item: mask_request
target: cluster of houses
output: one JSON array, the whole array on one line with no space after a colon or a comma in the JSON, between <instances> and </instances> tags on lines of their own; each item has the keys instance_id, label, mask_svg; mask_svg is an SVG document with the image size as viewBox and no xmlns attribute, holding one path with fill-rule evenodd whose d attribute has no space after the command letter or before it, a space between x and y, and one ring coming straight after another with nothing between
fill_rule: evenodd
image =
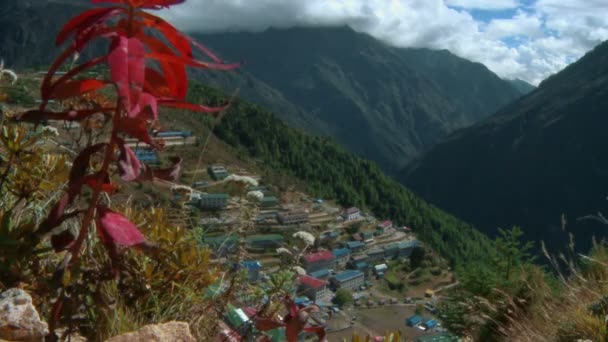
<instances>
[{"instance_id":1,"label":"cluster of houses","mask_svg":"<svg viewBox=\"0 0 608 342\"><path fill-rule=\"evenodd\" d=\"M347 242L344 247L336 249L311 253L304 256L302 264L307 273L306 277L307 281L301 284L301 292L314 294L309 299L314 302L321 298L325 298L327 287L333 290L342 289L356 291L364 287L367 281L372 275L381 278L388 269L386 260L402 258L409 258L413 250L422 245L416 240L391 243L367 251L364 243L356 241ZM314 283L309 278L317 279ZM325 286L320 286L322 281ZM320 292L324 296L318 296ZM316 285L312 288L310 284Z\"/></svg>"}]
</instances>

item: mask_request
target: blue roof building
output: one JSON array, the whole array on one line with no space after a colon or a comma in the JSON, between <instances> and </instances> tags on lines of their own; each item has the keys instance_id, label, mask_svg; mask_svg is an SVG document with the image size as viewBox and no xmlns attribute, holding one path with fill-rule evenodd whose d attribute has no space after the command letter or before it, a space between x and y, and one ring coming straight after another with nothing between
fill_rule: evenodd
<instances>
[{"instance_id":1,"label":"blue roof building","mask_svg":"<svg viewBox=\"0 0 608 342\"><path fill-rule=\"evenodd\" d=\"M340 272L334 276L331 280L332 284L337 288L344 288L353 291L359 288L364 285L364 277L365 279L364 273L358 270L345 270L347 271Z\"/></svg>"},{"instance_id":2,"label":"blue roof building","mask_svg":"<svg viewBox=\"0 0 608 342\"><path fill-rule=\"evenodd\" d=\"M350 256L350 250L347 248L342 248L338 249L334 249L332 252L336 259L335 264L336 262L336 267L340 267L341 268L345 267L349 260Z\"/></svg>"},{"instance_id":3,"label":"blue roof building","mask_svg":"<svg viewBox=\"0 0 608 342\"><path fill-rule=\"evenodd\" d=\"M414 249L421 246L422 244L417 240L411 240L413 241L402 242L398 244L399 253L398 253L400 257L409 257Z\"/></svg>"},{"instance_id":4,"label":"blue roof building","mask_svg":"<svg viewBox=\"0 0 608 342\"><path fill-rule=\"evenodd\" d=\"M243 261L242 263L241 261L241 266L248 271L248 277L250 282L255 282L259 280L260 276L260 271L262 267L261 263L258 261Z\"/></svg>"},{"instance_id":5,"label":"blue roof building","mask_svg":"<svg viewBox=\"0 0 608 342\"><path fill-rule=\"evenodd\" d=\"M422 317L419 315L414 315L407 319L406 322L407 325L413 327L419 325L422 321Z\"/></svg>"},{"instance_id":6,"label":"blue roof building","mask_svg":"<svg viewBox=\"0 0 608 342\"><path fill-rule=\"evenodd\" d=\"M438 325L438 321L434 319L431 319L422 324L428 329L432 329L434 328Z\"/></svg>"},{"instance_id":7,"label":"blue roof building","mask_svg":"<svg viewBox=\"0 0 608 342\"><path fill-rule=\"evenodd\" d=\"M364 248L365 246L365 244L363 242L359 241L350 241L346 243L347 248L354 252L358 251Z\"/></svg>"},{"instance_id":8,"label":"blue roof building","mask_svg":"<svg viewBox=\"0 0 608 342\"><path fill-rule=\"evenodd\" d=\"M323 269L309 273L310 276L319 279L325 279L329 278L330 274L329 270L327 269Z\"/></svg>"}]
</instances>

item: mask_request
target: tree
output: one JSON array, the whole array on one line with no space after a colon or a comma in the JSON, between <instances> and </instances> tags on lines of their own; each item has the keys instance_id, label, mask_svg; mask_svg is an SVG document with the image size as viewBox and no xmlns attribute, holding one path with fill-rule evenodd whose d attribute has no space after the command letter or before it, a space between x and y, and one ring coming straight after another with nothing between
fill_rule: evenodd
<instances>
[{"instance_id":1,"label":"tree","mask_svg":"<svg viewBox=\"0 0 608 342\"><path fill-rule=\"evenodd\" d=\"M341 307L345 306L348 304L352 303L354 300L352 294L349 290L345 289L338 289L340 290L336 291L335 300L334 298L335 303Z\"/></svg>"},{"instance_id":2,"label":"tree","mask_svg":"<svg viewBox=\"0 0 608 342\"><path fill-rule=\"evenodd\" d=\"M425 259L426 253L425 249L421 247L415 247L410 256L410 264L412 268L412 269L416 269L422 265L422 261Z\"/></svg>"},{"instance_id":3,"label":"tree","mask_svg":"<svg viewBox=\"0 0 608 342\"><path fill-rule=\"evenodd\" d=\"M523 232L520 227L514 227L509 230L499 228L499 234L494 243L497 254L495 262L497 269L503 276L503 280L508 282L510 279L512 274L513 268L532 261L533 259L530 255L530 251L533 246L533 242L522 242L521 239Z\"/></svg>"}]
</instances>

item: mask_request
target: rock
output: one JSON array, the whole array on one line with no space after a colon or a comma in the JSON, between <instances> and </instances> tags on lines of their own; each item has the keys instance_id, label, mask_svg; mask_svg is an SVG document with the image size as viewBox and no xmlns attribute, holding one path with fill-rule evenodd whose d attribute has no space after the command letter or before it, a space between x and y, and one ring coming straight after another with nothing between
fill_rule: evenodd
<instances>
[{"instance_id":1,"label":"rock","mask_svg":"<svg viewBox=\"0 0 608 342\"><path fill-rule=\"evenodd\" d=\"M0 339L12 341L41 341L48 333L48 327L46 323L41 320L39 314L33 305L31 296L26 292L17 288L12 288L0 294Z\"/></svg>"},{"instance_id":2,"label":"rock","mask_svg":"<svg viewBox=\"0 0 608 342\"><path fill-rule=\"evenodd\" d=\"M106 342L196 342L195 338L191 335L189 324L184 322L174 322L176 321L155 325L147 325L136 331L109 338Z\"/></svg>"}]
</instances>

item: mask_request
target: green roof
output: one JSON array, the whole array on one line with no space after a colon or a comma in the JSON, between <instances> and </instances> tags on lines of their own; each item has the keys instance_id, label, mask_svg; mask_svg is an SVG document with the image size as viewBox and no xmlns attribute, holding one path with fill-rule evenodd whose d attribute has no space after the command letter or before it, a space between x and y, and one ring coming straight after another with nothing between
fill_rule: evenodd
<instances>
[{"instance_id":1,"label":"green roof","mask_svg":"<svg viewBox=\"0 0 608 342\"><path fill-rule=\"evenodd\" d=\"M229 195L224 193L219 193L215 194L205 194L201 195L200 199L228 199L229 197Z\"/></svg>"},{"instance_id":2,"label":"green roof","mask_svg":"<svg viewBox=\"0 0 608 342\"><path fill-rule=\"evenodd\" d=\"M247 237L247 241L250 242L264 241L273 240L282 240L284 239L282 235L276 234L270 234L268 235L254 235Z\"/></svg>"}]
</instances>

